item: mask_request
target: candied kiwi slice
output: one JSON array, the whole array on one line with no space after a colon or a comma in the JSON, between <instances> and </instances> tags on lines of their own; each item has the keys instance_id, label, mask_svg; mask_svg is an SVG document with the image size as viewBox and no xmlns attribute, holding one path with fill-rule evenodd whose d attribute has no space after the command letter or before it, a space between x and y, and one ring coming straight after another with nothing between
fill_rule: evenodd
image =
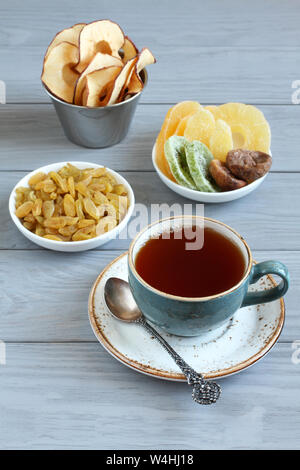
<instances>
[{"instance_id":1,"label":"candied kiwi slice","mask_svg":"<svg viewBox=\"0 0 300 470\"><path fill-rule=\"evenodd\" d=\"M189 169L187 162L186 155L186 139L183 137L173 135L165 143L164 149L167 160L172 173L177 183L190 189L197 189L195 185L194 181L190 174Z\"/></svg>"},{"instance_id":2,"label":"candied kiwi slice","mask_svg":"<svg viewBox=\"0 0 300 470\"><path fill-rule=\"evenodd\" d=\"M192 177L198 190L204 192L218 192L217 186L212 182L211 177L209 173L209 166L213 158L212 154L205 144L199 141L194 141L192 142L186 142L185 149L186 147L186 158L189 170Z\"/></svg>"}]
</instances>

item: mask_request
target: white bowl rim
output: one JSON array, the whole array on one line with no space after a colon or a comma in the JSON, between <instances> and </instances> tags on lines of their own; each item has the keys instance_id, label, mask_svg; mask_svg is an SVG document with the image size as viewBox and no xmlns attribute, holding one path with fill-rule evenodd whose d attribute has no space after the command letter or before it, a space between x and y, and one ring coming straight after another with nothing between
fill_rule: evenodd
<instances>
[{"instance_id":1,"label":"white bowl rim","mask_svg":"<svg viewBox=\"0 0 300 470\"><path fill-rule=\"evenodd\" d=\"M187 195L193 196L198 195L204 195L207 197L211 197L214 199L222 199L224 196L232 194L238 194L241 196L245 193L247 194L251 187L254 189L256 185L262 183L264 179L265 179L269 172L264 175L251 183L250 183L243 187L232 191L228 191L214 192L214 193L195 190L183 186L178 183L171 180L165 175L162 172L159 168L156 162L156 158L155 153L156 144L155 142L152 151L152 162L154 167L156 171L164 182L166 180L170 186L178 187L183 189ZM271 149L268 153L272 156Z\"/></svg>"},{"instance_id":2,"label":"white bowl rim","mask_svg":"<svg viewBox=\"0 0 300 470\"><path fill-rule=\"evenodd\" d=\"M49 172L59 165L62 167L69 163L75 166L78 165L86 165L86 168L106 168L108 172L117 177L125 185L128 192L130 204L125 216L117 226L111 230L88 240L76 241L59 241L48 239L43 239L53 247L58 246L62 247L67 246L87 246L96 240L105 240L109 234L109 239L114 238L110 236L119 232L124 228L132 214L135 204L135 200L133 190L131 186L125 178L117 172L103 165L84 161L64 161L49 164L25 174L14 187L11 192L9 198L9 212L12 219L18 229L22 232L25 230L29 232L33 242L39 243L43 238L35 234L24 227L20 220L13 211L15 207L15 194L18 187L22 186L21 182L26 178L29 178L39 172Z\"/></svg>"}]
</instances>

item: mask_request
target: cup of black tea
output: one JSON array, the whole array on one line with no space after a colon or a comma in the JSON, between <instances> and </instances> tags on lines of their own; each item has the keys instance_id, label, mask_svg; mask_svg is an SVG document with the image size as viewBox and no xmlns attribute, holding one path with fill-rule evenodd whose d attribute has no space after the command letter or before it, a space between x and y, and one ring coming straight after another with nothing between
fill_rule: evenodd
<instances>
[{"instance_id":1,"label":"cup of black tea","mask_svg":"<svg viewBox=\"0 0 300 470\"><path fill-rule=\"evenodd\" d=\"M271 260L253 264L251 251L244 239L233 229L221 222L211 219L198 216L178 216L161 220L148 226L137 235L130 245L128 260L129 282L134 298L146 318L167 332L181 336L196 336L219 327L227 321L241 307L274 301L286 293L289 286L289 275L286 266L279 261ZM274 274L281 277L281 282L275 287L262 291L248 292L249 284L253 284L266 274Z\"/></svg>"}]
</instances>

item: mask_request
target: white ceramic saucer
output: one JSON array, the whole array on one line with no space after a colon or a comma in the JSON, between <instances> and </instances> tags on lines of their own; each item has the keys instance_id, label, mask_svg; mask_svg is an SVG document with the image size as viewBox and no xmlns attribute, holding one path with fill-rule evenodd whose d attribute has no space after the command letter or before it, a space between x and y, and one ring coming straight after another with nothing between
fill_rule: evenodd
<instances>
[{"instance_id":1,"label":"white ceramic saucer","mask_svg":"<svg viewBox=\"0 0 300 470\"><path fill-rule=\"evenodd\" d=\"M236 373L252 365L266 354L276 342L283 327L285 312L283 298L271 303L242 308L232 317L227 325L201 336L189 338L175 336L159 331L173 347L189 364L208 378L219 378ZM104 286L107 279L114 276L127 280L128 276L126 252L107 266L98 277L91 291L89 301L89 316L92 328L98 340L110 354L127 366L142 373L162 379L178 381L186 381L184 377L177 366L160 344L139 325L123 323L113 318L107 309L104 299ZM254 290L260 290L265 289L276 284L272 276L266 276L250 288Z\"/></svg>"}]
</instances>

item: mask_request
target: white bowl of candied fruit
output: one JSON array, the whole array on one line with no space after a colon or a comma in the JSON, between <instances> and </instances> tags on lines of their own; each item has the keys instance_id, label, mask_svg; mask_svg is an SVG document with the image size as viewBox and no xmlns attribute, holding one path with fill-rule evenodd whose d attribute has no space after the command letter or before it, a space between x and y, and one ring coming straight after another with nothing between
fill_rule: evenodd
<instances>
[{"instance_id":1,"label":"white bowl of candied fruit","mask_svg":"<svg viewBox=\"0 0 300 470\"><path fill-rule=\"evenodd\" d=\"M12 191L9 200L9 210L12 220L23 235L33 242L45 248L58 251L75 252L92 249L116 238L119 233L124 229L131 217L134 206L134 196L131 186L120 174L95 163L83 162L59 162L42 167L28 174L19 181Z\"/></svg>"}]
</instances>

